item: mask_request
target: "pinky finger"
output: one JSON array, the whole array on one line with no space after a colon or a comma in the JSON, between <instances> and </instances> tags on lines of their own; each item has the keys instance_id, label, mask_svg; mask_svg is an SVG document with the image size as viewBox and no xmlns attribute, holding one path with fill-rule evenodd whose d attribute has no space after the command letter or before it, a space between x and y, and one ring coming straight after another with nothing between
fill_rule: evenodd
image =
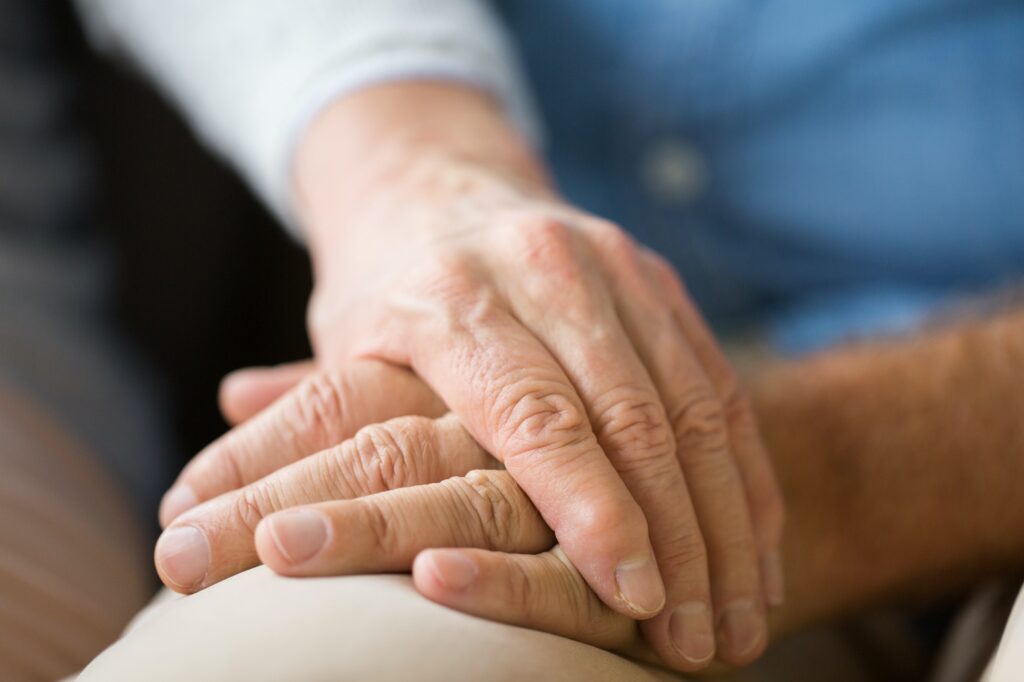
<instances>
[{"instance_id":1,"label":"pinky finger","mask_svg":"<svg viewBox=\"0 0 1024 682\"><path fill-rule=\"evenodd\" d=\"M538 555L515 554L477 549L434 549L422 551L416 558L413 567L413 580L419 592L433 601L459 611L491 620L555 634L607 649L622 649L634 644L638 636L635 621L617 613L603 603L568 560L559 546Z\"/></svg>"},{"instance_id":2,"label":"pinky finger","mask_svg":"<svg viewBox=\"0 0 1024 682\"><path fill-rule=\"evenodd\" d=\"M270 367L248 367L233 371L222 379L219 390L218 401L221 412L225 419L231 426L235 426L247 420L271 404L315 370L314 361L301 361Z\"/></svg>"}]
</instances>

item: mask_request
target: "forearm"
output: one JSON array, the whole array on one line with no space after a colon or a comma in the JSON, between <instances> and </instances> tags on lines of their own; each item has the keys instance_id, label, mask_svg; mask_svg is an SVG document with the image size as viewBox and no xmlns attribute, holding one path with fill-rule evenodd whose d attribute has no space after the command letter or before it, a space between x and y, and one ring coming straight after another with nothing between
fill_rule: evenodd
<instances>
[{"instance_id":1,"label":"forearm","mask_svg":"<svg viewBox=\"0 0 1024 682\"><path fill-rule=\"evenodd\" d=\"M993 320L968 324L906 340L861 345L768 369L753 381L752 391L766 441L776 461L789 509L786 545L788 599L777 624L784 629L833 615L885 597L924 597L964 586L973 579L1019 565L1023 543L1024 497L1018 493L1024 486L1024 393L1019 378L1024 375L1024 313L1018 312Z\"/></svg>"}]
</instances>

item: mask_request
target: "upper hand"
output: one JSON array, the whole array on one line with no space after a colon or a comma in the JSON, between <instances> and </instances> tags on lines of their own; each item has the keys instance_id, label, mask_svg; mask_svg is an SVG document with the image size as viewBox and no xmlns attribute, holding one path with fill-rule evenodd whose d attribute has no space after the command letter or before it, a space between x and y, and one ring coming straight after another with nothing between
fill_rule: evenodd
<instances>
[{"instance_id":1,"label":"upper hand","mask_svg":"<svg viewBox=\"0 0 1024 682\"><path fill-rule=\"evenodd\" d=\"M283 463L340 443L360 426L411 412L401 391L380 391L372 377L345 379L358 358L376 358L412 368L459 418L480 445L503 461L555 532L568 557L607 605L634 618L651 618L642 627L658 653L680 670L700 668L716 649L720 657L740 664L756 657L765 639L764 608L783 596L778 556L783 504L749 410L729 367L670 267L637 245L618 227L564 204L513 161L499 173L491 162L517 153L479 154L503 146L493 112L478 94L452 87L408 84L376 88L343 99L308 132L296 165L297 194L316 269L316 292L310 308L311 339L327 380L311 384L292 412L276 406L242 435L232 435L200 456L168 498L164 516L264 475ZM685 657L673 644L673 613L688 613L690 636ZM436 410L438 398L421 386L410 391L420 397ZM347 399L332 403L339 379ZM465 153L447 154L452 141Z\"/></svg>"},{"instance_id":2,"label":"upper hand","mask_svg":"<svg viewBox=\"0 0 1024 682\"><path fill-rule=\"evenodd\" d=\"M542 192L523 190L471 165L425 160L409 178L393 181L377 201L368 200L316 244L317 286L310 310L311 336L319 363L341 367L355 359L373 357L411 368L436 392L482 446L501 460L553 529L566 554L605 604L630 617L651 620L643 626L656 651L684 671L701 667L716 651L725 659L740 664L756 658L765 639L765 610L782 599L779 547L782 527L782 501L750 410L725 359L670 267L615 225L575 209ZM704 638L689 638L685 656L673 645L673 613L684 610Z\"/></svg>"}]
</instances>

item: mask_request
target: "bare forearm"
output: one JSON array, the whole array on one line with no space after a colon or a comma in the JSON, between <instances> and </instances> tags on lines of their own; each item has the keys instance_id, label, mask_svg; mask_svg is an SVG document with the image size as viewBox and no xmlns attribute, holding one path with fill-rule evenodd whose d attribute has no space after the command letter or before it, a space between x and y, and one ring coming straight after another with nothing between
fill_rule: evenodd
<instances>
[{"instance_id":1,"label":"bare forearm","mask_svg":"<svg viewBox=\"0 0 1024 682\"><path fill-rule=\"evenodd\" d=\"M776 460L790 511L786 545L789 598L779 623L784 628L827 617L885 597L921 597L955 589L976 578L1021 564L1024 474L1024 386L1024 312L947 329L912 339L850 347L804 361L773 367L754 380L753 392L766 440Z\"/></svg>"}]
</instances>

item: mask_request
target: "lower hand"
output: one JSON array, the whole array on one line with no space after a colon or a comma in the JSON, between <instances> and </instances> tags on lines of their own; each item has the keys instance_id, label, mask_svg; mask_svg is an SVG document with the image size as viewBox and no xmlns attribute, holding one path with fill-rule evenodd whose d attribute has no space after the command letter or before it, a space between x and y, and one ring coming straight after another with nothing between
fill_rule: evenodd
<instances>
[{"instance_id":1,"label":"lower hand","mask_svg":"<svg viewBox=\"0 0 1024 682\"><path fill-rule=\"evenodd\" d=\"M497 464L466 433L451 414L437 419L405 416L363 431L362 446L351 440L342 446L298 461L261 480L183 513L169 528L158 553L177 542L173 533L203 533L208 553L203 586L261 562L287 576L324 576L411 570L417 589L427 598L460 611L501 622L536 629L653 660L657 657L644 646L638 622L607 608L569 561L536 509L507 472L490 468ZM171 557L170 563L161 563L161 575L169 581L180 557ZM226 395L227 406L239 409L238 395Z\"/></svg>"},{"instance_id":2,"label":"lower hand","mask_svg":"<svg viewBox=\"0 0 1024 682\"><path fill-rule=\"evenodd\" d=\"M288 576L407 570L420 549L456 545L520 553L547 550L553 541L549 529L537 518L535 510L504 472L468 471L496 466L496 462L484 452L451 415L438 419L404 417L366 427L340 445L306 457L306 451L331 439L322 429L328 425L343 434L349 422L337 406L354 404L353 395L342 395L358 377L380 390L366 393L359 407L383 418L387 409L439 414L444 408L405 371L379 363L358 363L342 376L314 372L310 364L238 373L225 382L221 396L222 408L230 420L248 420L196 458L178 482L217 498L180 515L164 512L165 521L174 521L157 548L157 562L163 581L178 591L195 591L263 561ZM486 603L497 607L500 597L476 602L476 614L534 627L612 647L619 639L595 638L588 628L576 632L559 623L580 621L573 612L592 613L595 597L560 550L541 559L526 556L507 560L470 552L472 561L498 561L513 571L520 561L563 590L569 577L581 581L564 614L553 604L552 613L536 619L536 605L520 616L484 611ZM309 514L285 515L274 532L264 519L280 510L319 502L318 508L329 520L327 534L301 529ZM318 541L329 535L339 547L315 552L317 559L296 560L310 552L294 543ZM602 605L596 613L623 631L635 632L636 624ZM279 432L286 423L292 430L291 448L269 448L266 434ZM423 584L424 593L442 602L460 595ZM251 419L247 419L296 381L298 387ZM420 487L386 496L378 493L407 486ZM322 402L318 409L307 403L314 394ZM421 485L454 477L437 486ZM407 507L417 507L415 515L404 512ZM500 575L488 567L485 575ZM598 621L596 633L607 626Z\"/></svg>"}]
</instances>

